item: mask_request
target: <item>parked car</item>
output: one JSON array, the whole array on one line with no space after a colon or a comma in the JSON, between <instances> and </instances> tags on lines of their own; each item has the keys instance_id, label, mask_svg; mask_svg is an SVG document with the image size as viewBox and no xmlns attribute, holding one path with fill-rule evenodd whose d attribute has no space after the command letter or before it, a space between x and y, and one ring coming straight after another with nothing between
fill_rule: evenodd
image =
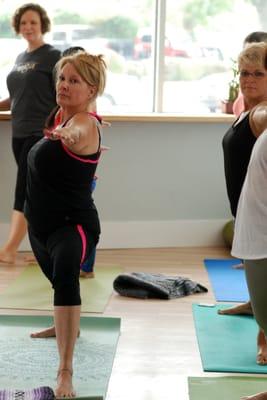
<instances>
[{"instance_id":1,"label":"parked car","mask_svg":"<svg viewBox=\"0 0 267 400\"><path fill-rule=\"evenodd\" d=\"M106 47L107 47L115 51L127 59L132 59L133 57L134 48L134 44L132 39L118 38L109 38L111 39L106 39Z\"/></svg>"},{"instance_id":2,"label":"parked car","mask_svg":"<svg viewBox=\"0 0 267 400\"><path fill-rule=\"evenodd\" d=\"M72 46L75 46L75 43L79 40L92 38L95 34L94 28L93 28L86 24L62 24L60 25L55 25L52 30L49 34L49 42L55 47L61 51L63 51Z\"/></svg>"},{"instance_id":3,"label":"parked car","mask_svg":"<svg viewBox=\"0 0 267 400\"><path fill-rule=\"evenodd\" d=\"M139 30L135 39L134 48L134 59L142 59L151 57L152 51L152 34L150 28L143 28ZM166 36L165 39L164 56L175 57L189 57L186 47L182 45L178 46L173 46L170 39Z\"/></svg>"}]
</instances>

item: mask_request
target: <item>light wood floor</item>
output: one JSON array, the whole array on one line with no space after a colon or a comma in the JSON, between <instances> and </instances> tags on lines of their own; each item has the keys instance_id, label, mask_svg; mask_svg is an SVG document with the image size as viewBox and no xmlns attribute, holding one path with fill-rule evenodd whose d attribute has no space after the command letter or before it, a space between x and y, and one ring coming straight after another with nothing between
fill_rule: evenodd
<instances>
[{"instance_id":1,"label":"light wood floor","mask_svg":"<svg viewBox=\"0 0 267 400\"><path fill-rule=\"evenodd\" d=\"M142 300L126 298L113 293L104 313L105 316L121 317L122 324L120 337L106 400L188 400L187 389L187 376L209 376L213 374L203 373L198 349L192 317L191 306L193 302L201 302L214 303L215 301L203 263L203 258L217 258L230 257L228 249L222 248L159 248L149 249L97 250L97 263L108 265L120 265L127 272L143 272L160 273L187 277L204 285L209 289L209 293L193 295L179 299L171 300ZM0 266L0 291L8 286L21 271L22 265L17 264L13 266ZM2 314L11 314L10 310L0 310Z\"/></svg>"}]
</instances>

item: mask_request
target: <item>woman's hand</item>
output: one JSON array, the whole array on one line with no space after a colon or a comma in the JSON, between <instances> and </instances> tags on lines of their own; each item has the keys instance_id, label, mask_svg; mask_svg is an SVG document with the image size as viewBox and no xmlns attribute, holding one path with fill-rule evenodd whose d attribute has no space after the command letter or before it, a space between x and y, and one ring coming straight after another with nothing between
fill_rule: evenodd
<instances>
[{"instance_id":1,"label":"woman's hand","mask_svg":"<svg viewBox=\"0 0 267 400\"><path fill-rule=\"evenodd\" d=\"M80 138L80 133L79 129L76 129L65 127L61 128L57 128L53 130L45 129L44 128L44 133L46 137L47 137L51 140L62 140L64 144L68 146L69 145L71 146L78 143Z\"/></svg>"},{"instance_id":2,"label":"woman's hand","mask_svg":"<svg viewBox=\"0 0 267 400\"><path fill-rule=\"evenodd\" d=\"M81 133L79 129L72 126L71 128L67 127L60 128L56 128L53 132L53 137L54 135L55 140L60 139L61 139L66 146L71 145L71 146L76 144L79 142L81 135Z\"/></svg>"}]
</instances>

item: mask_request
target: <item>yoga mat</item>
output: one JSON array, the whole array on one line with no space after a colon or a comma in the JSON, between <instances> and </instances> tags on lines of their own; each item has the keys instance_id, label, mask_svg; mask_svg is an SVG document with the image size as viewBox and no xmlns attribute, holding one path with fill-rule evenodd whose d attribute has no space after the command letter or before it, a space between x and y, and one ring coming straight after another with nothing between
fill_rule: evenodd
<instances>
[{"instance_id":1,"label":"yoga mat","mask_svg":"<svg viewBox=\"0 0 267 400\"><path fill-rule=\"evenodd\" d=\"M193 313L196 332L202 364L204 371L225 372L260 373L267 374L267 366L256 365L256 338L258 330L257 324L252 316L238 316L220 315L217 313L218 309L227 308L232 305L226 304L218 305L213 307L209 307L193 304Z\"/></svg>"},{"instance_id":2,"label":"yoga mat","mask_svg":"<svg viewBox=\"0 0 267 400\"><path fill-rule=\"evenodd\" d=\"M53 310L53 291L49 282L42 273L38 265L31 265L26 267L14 282L0 294L0 308L21 309L46 310L48 311ZM80 279L82 303L82 312L100 313L104 311L106 305L113 291L113 281L122 271L121 267L109 266L99 266L95 268L95 278L91 279Z\"/></svg>"},{"instance_id":3,"label":"yoga mat","mask_svg":"<svg viewBox=\"0 0 267 400\"><path fill-rule=\"evenodd\" d=\"M205 378L199 377L188 377L189 400L194 400L239 400L241 397L267 391L267 385L266 378L248 377L249 376L241 377L232 377L229 376L225 377L209 377Z\"/></svg>"},{"instance_id":4,"label":"yoga mat","mask_svg":"<svg viewBox=\"0 0 267 400\"><path fill-rule=\"evenodd\" d=\"M237 269L233 268L234 265L238 265L241 261L237 259L205 259L204 263L208 273L215 297L217 301L223 301L244 302L248 301L249 297L245 276L244 269Z\"/></svg>"},{"instance_id":5,"label":"yoga mat","mask_svg":"<svg viewBox=\"0 0 267 400\"><path fill-rule=\"evenodd\" d=\"M0 389L29 389L39 386L49 386L54 389L58 365L58 358L56 338L42 339L31 339L28 334L50 326L53 322L51 317L41 316L9 316L0 316L0 345L1 351L0 374ZM81 317L81 335L77 340L75 349L73 382L77 395L76 399L101 400L105 398L114 358L120 329L120 318L91 317Z\"/></svg>"}]
</instances>

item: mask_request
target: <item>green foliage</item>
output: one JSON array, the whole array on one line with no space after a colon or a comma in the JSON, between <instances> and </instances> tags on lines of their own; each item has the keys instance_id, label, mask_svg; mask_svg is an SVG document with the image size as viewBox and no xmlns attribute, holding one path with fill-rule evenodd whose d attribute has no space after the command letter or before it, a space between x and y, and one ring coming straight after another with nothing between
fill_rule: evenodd
<instances>
[{"instance_id":1,"label":"green foliage","mask_svg":"<svg viewBox=\"0 0 267 400\"><path fill-rule=\"evenodd\" d=\"M138 30L138 26L137 22L130 18L123 16L115 16L108 19L95 21L93 24L97 31L100 36L111 38L134 38Z\"/></svg>"},{"instance_id":2,"label":"green foliage","mask_svg":"<svg viewBox=\"0 0 267 400\"><path fill-rule=\"evenodd\" d=\"M183 18L183 25L186 30L192 31L194 27L200 25L204 26L208 24L209 17L213 16L222 12L231 10L233 6L233 0L190 0L185 3Z\"/></svg>"},{"instance_id":3,"label":"green foliage","mask_svg":"<svg viewBox=\"0 0 267 400\"><path fill-rule=\"evenodd\" d=\"M205 76L210 74L224 72L226 71L225 67L219 62L210 62L210 60L204 59L206 58L192 61L192 59L182 58L170 58L166 61L165 72L165 80L171 81L188 80L196 80L200 79Z\"/></svg>"},{"instance_id":4,"label":"green foliage","mask_svg":"<svg viewBox=\"0 0 267 400\"><path fill-rule=\"evenodd\" d=\"M128 75L133 75L139 78L142 78L151 74L151 63L149 59L145 59L141 61L129 60L128 59L125 65L125 73L130 74Z\"/></svg>"},{"instance_id":5,"label":"green foliage","mask_svg":"<svg viewBox=\"0 0 267 400\"><path fill-rule=\"evenodd\" d=\"M87 24L88 22L88 20L80 15L79 14L75 14L67 11L57 10L53 18L53 24Z\"/></svg>"},{"instance_id":6,"label":"green foliage","mask_svg":"<svg viewBox=\"0 0 267 400\"><path fill-rule=\"evenodd\" d=\"M230 82L229 83L228 99L226 99L230 102L234 102L238 95L239 91L239 87L238 70L237 64L236 60L232 60L232 78Z\"/></svg>"},{"instance_id":7,"label":"green foliage","mask_svg":"<svg viewBox=\"0 0 267 400\"><path fill-rule=\"evenodd\" d=\"M0 37L5 38L14 38L15 36L14 32L11 26L11 16L6 14L0 16Z\"/></svg>"},{"instance_id":8,"label":"green foliage","mask_svg":"<svg viewBox=\"0 0 267 400\"><path fill-rule=\"evenodd\" d=\"M115 73L124 73L125 71L125 59L119 54L111 49L105 49L105 60L107 64L108 70L109 70Z\"/></svg>"},{"instance_id":9,"label":"green foliage","mask_svg":"<svg viewBox=\"0 0 267 400\"><path fill-rule=\"evenodd\" d=\"M197 80L211 74L216 73L226 72L226 68L219 62L210 62L210 60L203 59L195 60L185 58L165 57L165 68L164 81L188 81ZM125 72L135 76L140 77L149 76L151 73L151 59L146 59L137 62L133 60L128 60L125 66Z\"/></svg>"}]
</instances>

